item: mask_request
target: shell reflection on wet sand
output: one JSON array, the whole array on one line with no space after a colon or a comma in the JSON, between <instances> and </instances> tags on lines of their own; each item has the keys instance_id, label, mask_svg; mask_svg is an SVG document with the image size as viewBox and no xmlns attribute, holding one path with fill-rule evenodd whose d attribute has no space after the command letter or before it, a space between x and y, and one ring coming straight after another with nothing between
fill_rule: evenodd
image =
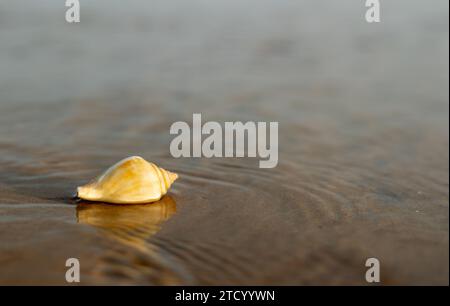
<instances>
[{"instance_id":1,"label":"shell reflection on wet sand","mask_svg":"<svg viewBox=\"0 0 450 306\"><path fill-rule=\"evenodd\" d=\"M161 225L176 213L176 204L172 196L166 195L160 201L149 204L139 205L113 205L95 202L80 202L77 206L77 219L79 223L86 224L97 228L106 239L107 244L109 239L109 248L96 264L94 269L89 273L93 283L114 284L136 284L175 285L188 282L184 277L185 273L172 263L168 263L166 258L161 256L159 248L149 240L161 229Z\"/></svg>"},{"instance_id":2,"label":"shell reflection on wet sand","mask_svg":"<svg viewBox=\"0 0 450 306\"><path fill-rule=\"evenodd\" d=\"M159 201L151 204L137 205L113 205L101 203L80 202L77 207L77 219L79 223L88 224L102 230L104 234L125 244L140 248L147 248L148 244L146 241L160 230L161 224L169 219L176 211L176 204L171 196L166 195Z\"/></svg>"}]
</instances>

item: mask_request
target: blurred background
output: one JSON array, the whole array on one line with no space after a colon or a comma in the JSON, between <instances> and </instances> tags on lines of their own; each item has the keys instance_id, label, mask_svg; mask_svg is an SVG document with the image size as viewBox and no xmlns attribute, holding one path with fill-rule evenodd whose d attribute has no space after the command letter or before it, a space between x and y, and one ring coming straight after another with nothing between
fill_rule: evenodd
<instances>
[{"instance_id":1,"label":"blurred background","mask_svg":"<svg viewBox=\"0 0 450 306\"><path fill-rule=\"evenodd\" d=\"M324 1L253 0L197 1L81 0L81 23L66 23L64 1L0 0L0 245L0 284L64 284L65 260L69 257L81 258L83 284L365 284L365 258L380 258L383 284L448 284L448 220L449 122L448 1L381 1L381 23L366 23L364 0ZM203 121L279 121L279 166L274 169L258 169L257 159L173 159L169 152L171 123L181 120L191 122L193 113L202 113ZM158 203L158 208L121 210L72 203L71 196L76 188L116 161L131 155L139 155L181 175L173 188L169 204Z\"/></svg>"}]
</instances>

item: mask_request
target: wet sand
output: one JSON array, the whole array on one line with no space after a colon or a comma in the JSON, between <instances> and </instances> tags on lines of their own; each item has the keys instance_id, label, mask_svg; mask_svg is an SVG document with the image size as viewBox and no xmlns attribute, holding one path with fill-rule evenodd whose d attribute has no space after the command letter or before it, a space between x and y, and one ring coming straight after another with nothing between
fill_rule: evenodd
<instances>
[{"instance_id":1,"label":"wet sand","mask_svg":"<svg viewBox=\"0 0 450 306\"><path fill-rule=\"evenodd\" d=\"M382 284L448 284L449 266L448 1L438 1L427 7L420 1L383 2L382 24L370 25L363 20L364 8L360 1L320 4L313 1L221 1L215 4L204 1L151 2L131 1L125 6L118 1L98 1L82 4L82 22L77 25L65 24L63 4L47 0L38 5L32 1L0 3L0 240L0 284L65 284L66 258L77 257L81 264L81 284L333 285L338 284L365 285L365 260L371 256L380 259ZM258 169L258 158L219 159L193 158L175 159L170 156L170 125L177 120L191 122L193 113L202 113L202 121L279 121L279 165L273 169ZM181 175L166 198L152 205L116 206L72 201L75 189L118 160L131 155L139 155Z\"/></svg>"}]
</instances>

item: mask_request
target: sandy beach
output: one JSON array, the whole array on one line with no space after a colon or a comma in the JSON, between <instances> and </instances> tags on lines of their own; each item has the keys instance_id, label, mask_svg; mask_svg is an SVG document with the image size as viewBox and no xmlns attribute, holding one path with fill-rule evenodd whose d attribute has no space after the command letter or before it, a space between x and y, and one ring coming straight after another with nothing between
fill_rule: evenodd
<instances>
[{"instance_id":1,"label":"sandy beach","mask_svg":"<svg viewBox=\"0 0 450 306\"><path fill-rule=\"evenodd\" d=\"M64 19L65 7L61 1L0 1L0 285L65 285L66 259L76 257L81 262L81 285L365 285L366 258L377 257L381 264L382 285L449 285L449 190L448 1L434 1L432 6L420 1L384 1L381 24L367 24L364 19L365 6L359 1L170 1L95 1L83 2L80 24L67 24ZM279 163L275 169L260 169L256 158L173 158L169 152L171 123L178 121L191 122L193 113L201 113L205 121L279 121ZM130 155L139 155L179 174L167 197L151 205L114 206L73 200L76 189L116 162Z\"/></svg>"}]
</instances>

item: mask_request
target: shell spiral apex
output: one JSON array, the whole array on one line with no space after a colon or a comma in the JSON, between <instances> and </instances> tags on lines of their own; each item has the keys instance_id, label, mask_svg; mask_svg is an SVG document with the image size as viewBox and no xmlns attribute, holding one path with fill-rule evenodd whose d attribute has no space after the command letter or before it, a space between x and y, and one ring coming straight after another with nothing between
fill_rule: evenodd
<instances>
[{"instance_id":1,"label":"shell spiral apex","mask_svg":"<svg viewBox=\"0 0 450 306\"><path fill-rule=\"evenodd\" d=\"M119 204L142 204L157 201L166 194L169 188L178 177L178 175L157 166L138 156L133 156L124 159L113 165L102 174L91 182L83 186L77 187L77 196L82 199L92 201L98 201Z\"/></svg>"}]
</instances>

